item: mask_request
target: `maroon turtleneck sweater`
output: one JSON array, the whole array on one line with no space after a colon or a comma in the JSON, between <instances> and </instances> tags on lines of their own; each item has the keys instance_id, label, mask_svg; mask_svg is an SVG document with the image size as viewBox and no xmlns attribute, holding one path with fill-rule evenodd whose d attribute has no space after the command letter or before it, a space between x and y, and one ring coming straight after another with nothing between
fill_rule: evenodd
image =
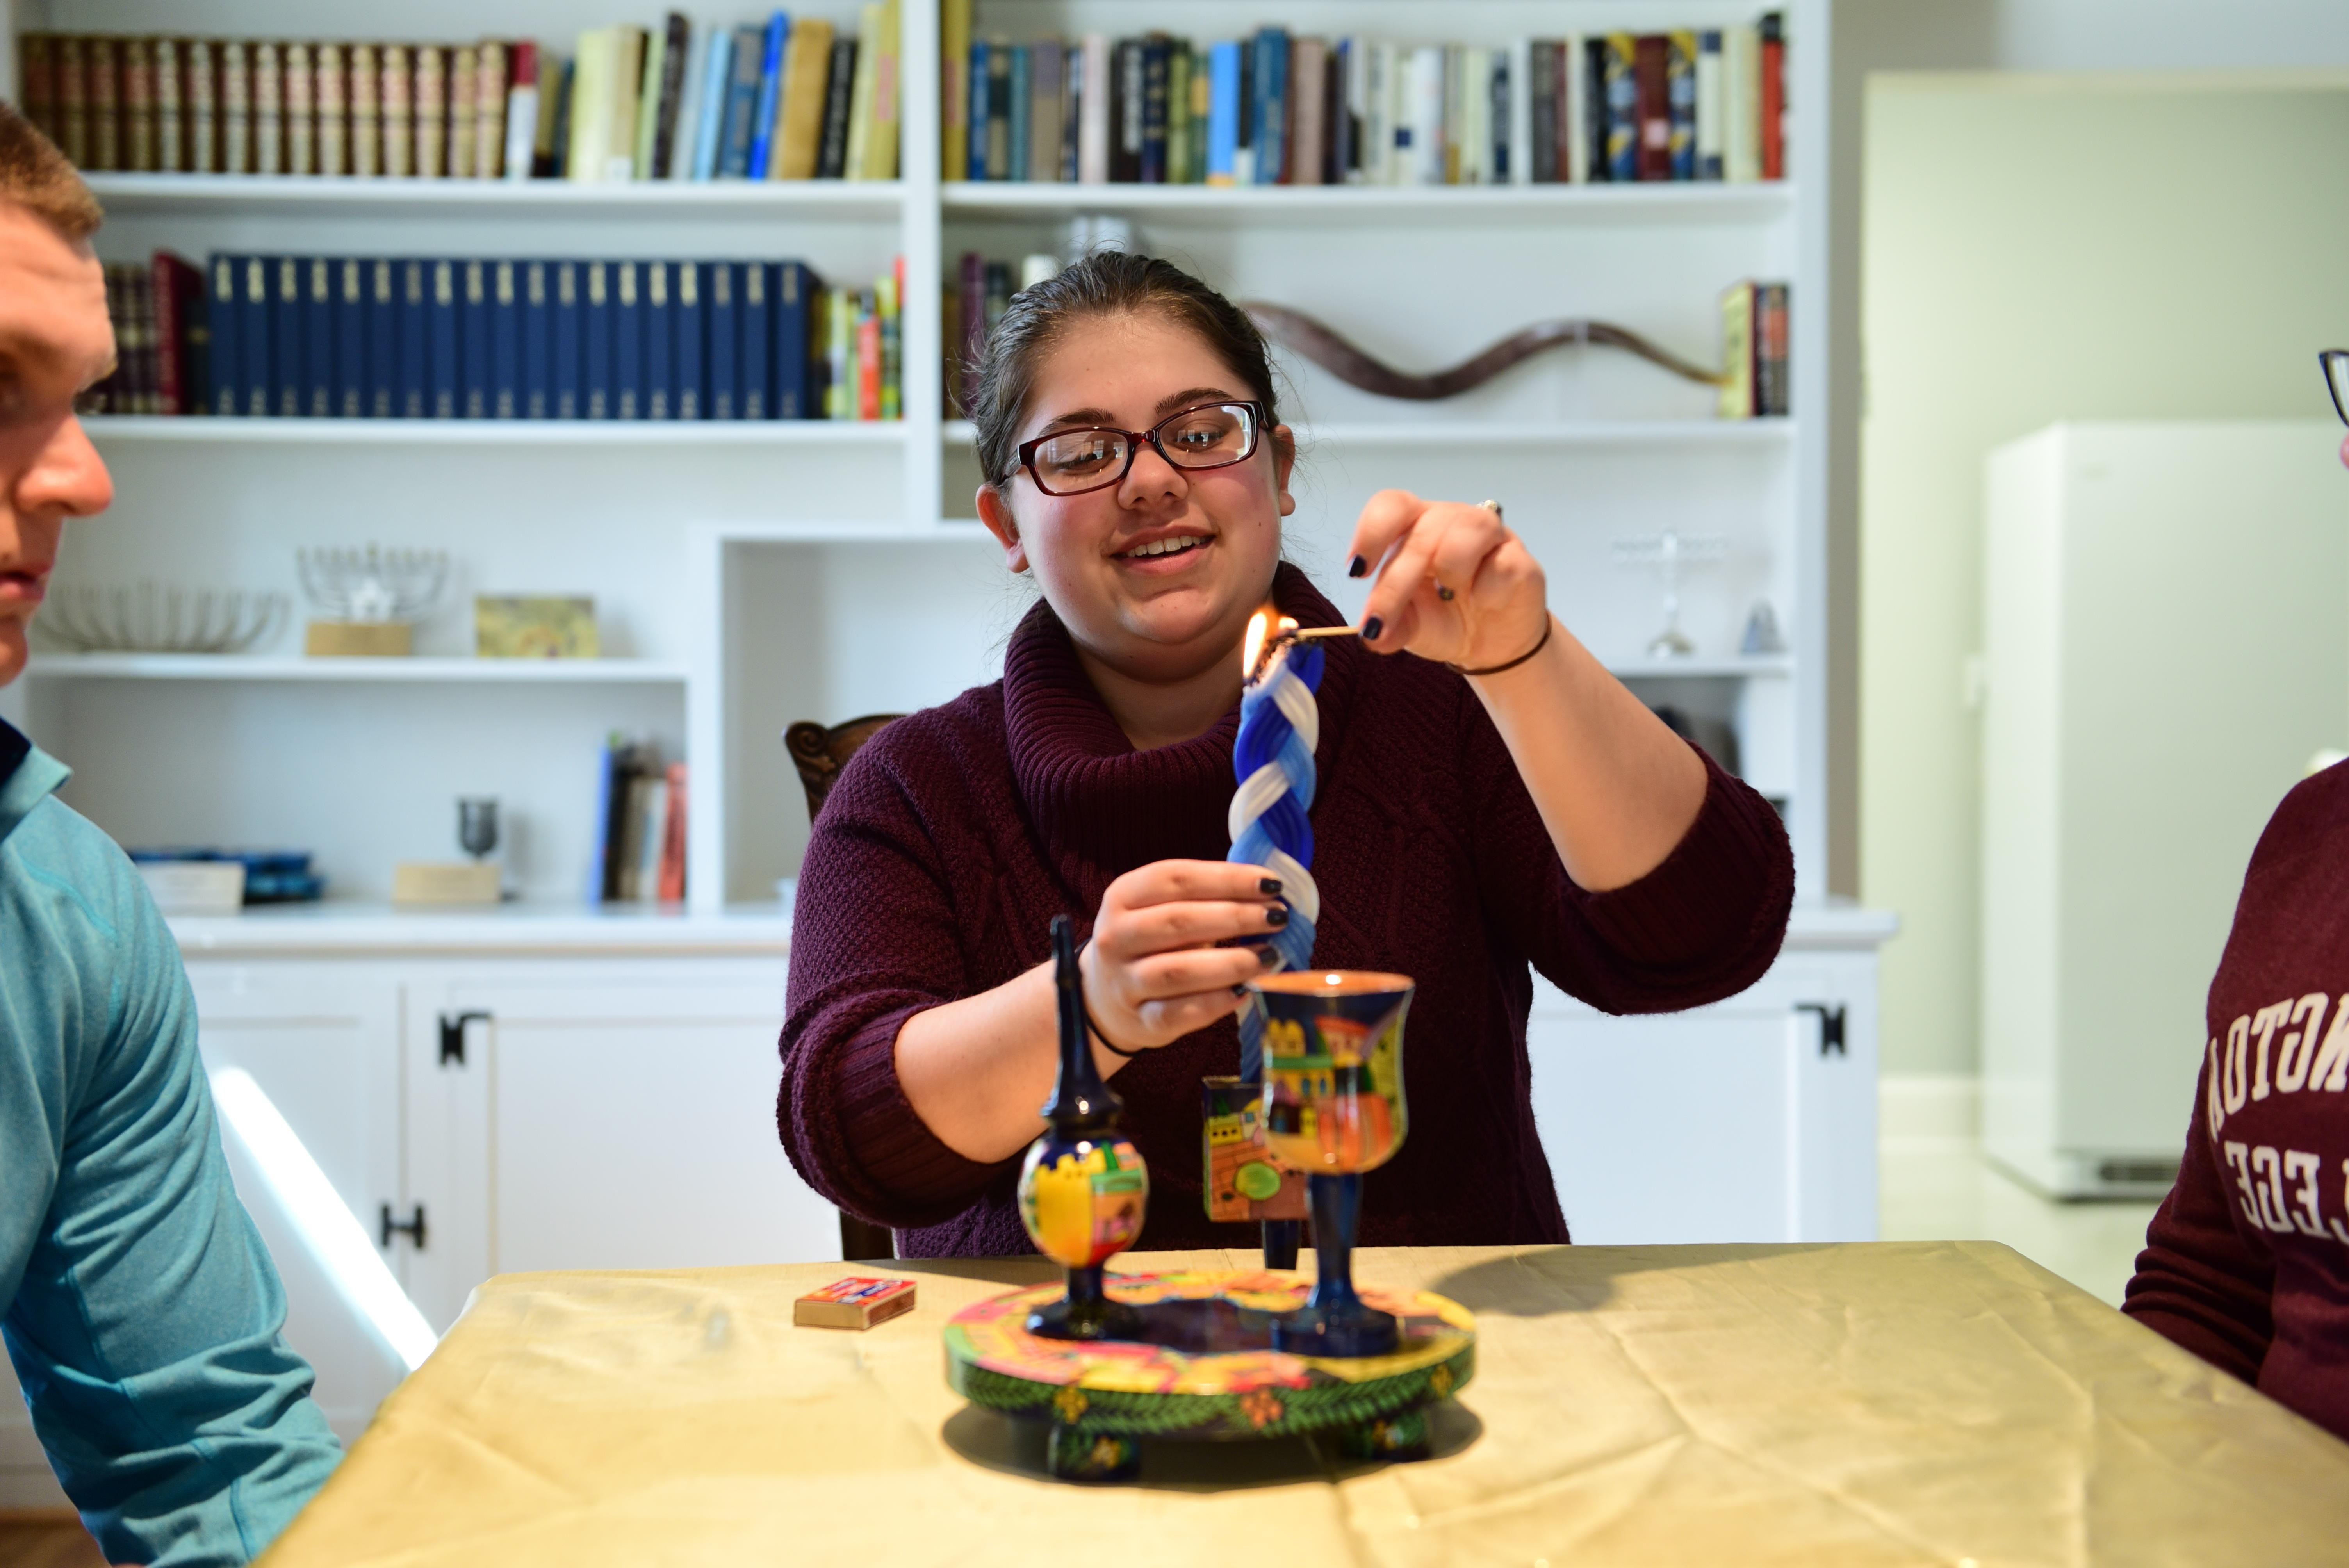
<instances>
[{"instance_id":1,"label":"maroon turtleneck sweater","mask_svg":"<svg viewBox=\"0 0 2349 1568\"><path fill-rule=\"evenodd\" d=\"M1462 677L1413 655L1376 656L1343 639L1325 645L1313 870L1322 898L1315 964L1405 972L1418 980L1403 1060L1412 1130L1396 1158L1367 1177L1361 1244L1563 1243L1568 1236L1531 1110L1526 1032L1533 968L1592 1006L1615 1014L1677 1010L1733 995L1764 973L1780 948L1793 892L1792 852L1777 815L1755 792L1712 766L1701 815L1662 865L1629 887L1592 895L1571 882L1497 731ZM916 1115L895 1076L895 1037L912 1014L1004 984L1047 957L1050 918L1068 913L1083 934L1114 877L1157 859L1224 857L1238 707L1195 740L1137 753L1090 685L1064 629L1040 603L1012 636L1002 680L889 725L853 758L817 820L798 887L778 1111L781 1138L801 1174L843 1209L896 1228L905 1256L1030 1252L1013 1195L1019 1160L976 1163L947 1148ZM1229 1019L1132 1060L1115 1076L1126 1131L1148 1161L1151 1188L1143 1249L1249 1245L1244 1227L1210 1224L1202 1211L1201 1077L1237 1070L1237 1031ZM1343 622L1299 570L1282 565L1274 590L1282 610L1309 626Z\"/></svg>"}]
</instances>

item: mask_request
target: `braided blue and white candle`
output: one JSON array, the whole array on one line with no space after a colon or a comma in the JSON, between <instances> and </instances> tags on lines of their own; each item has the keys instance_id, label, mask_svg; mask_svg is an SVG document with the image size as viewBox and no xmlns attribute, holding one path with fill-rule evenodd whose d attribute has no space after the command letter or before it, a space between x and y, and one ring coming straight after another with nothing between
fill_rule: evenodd
<instances>
[{"instance_id":1,"label":"braided blue and white candle","mask_svg":"<svg viewBox=\"0 0 2349 1568\"><path fill-rule=\"evenodd\" d=\"M1319 910L1318 888L1309 870L1313 856L1313 832L1309 814L1318 781L1314 756L1319 738L1318 690L1326 655L1317 642L1288 643L1274 654L1261 677L1244 690L1235 759L1238 783L1226 823L1232 841L1227 861L1257 864L1280 881L1290 920L1268 938L1283 969L1301 969L1310 965ZM1239 1075L1245 1080L1261 1080L1263 1016L1262 1003L1253 998L1237 1016L1241 1046Z\"/></svg>"}]
</instances>

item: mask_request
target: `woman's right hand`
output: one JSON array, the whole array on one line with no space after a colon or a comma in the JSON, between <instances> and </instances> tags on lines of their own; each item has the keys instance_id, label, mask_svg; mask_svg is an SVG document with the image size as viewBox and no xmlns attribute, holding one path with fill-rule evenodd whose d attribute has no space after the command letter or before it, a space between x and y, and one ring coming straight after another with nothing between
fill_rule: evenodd
<instances>
[{"instance_id":1,"label":"woman's right hand","mask_svg":"<svg viewBox=\"0 0 2349 1568\"><path fill-rule=\"evenodd\" d=\"M1221 861L1169 860L1143 865L1115 879L1104 892L1090 940L1079 956L1084 995L1096 1025L1111 1044L1125 1052L1164 1046L1237 1010L1241 983L1265 972L1269 964L1261 940L1286 924L1289 913L1280 898L1280 883L1256 865ZM1237 938L1246 944L1217 946Z\"/></svg>"}]
</instances>

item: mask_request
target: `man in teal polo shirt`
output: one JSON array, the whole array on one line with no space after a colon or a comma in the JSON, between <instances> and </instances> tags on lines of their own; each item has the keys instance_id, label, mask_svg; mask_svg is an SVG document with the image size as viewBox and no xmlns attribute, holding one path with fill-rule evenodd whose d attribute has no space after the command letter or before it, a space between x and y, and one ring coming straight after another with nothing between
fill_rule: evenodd
<instances>
[{"instance_id":1,"label":"man in teal polo shirt","mask_svg":"<svg viewBox=\"0 0 2349 1568\"><path fill-rule=\"evenodd\" d=\"M309 1395L313 1372L283 1341L284 1296L270 1258L232 1187L197 1047L194 1004L171 934L128 859L100 830L53 797L68 770L0 722L0 1330L53 1468L111 1562L180 1564L244 1563L269 1542L327 1477L340 1449ZM100 267L89 245L99 209L62 156L6 104L0 102L0 686L25 668L27 629L56 558L64 519L100 512L111 500L110 479L73 413L74 398L109 369L114 351Z\"/></svg>"}]
</instances>

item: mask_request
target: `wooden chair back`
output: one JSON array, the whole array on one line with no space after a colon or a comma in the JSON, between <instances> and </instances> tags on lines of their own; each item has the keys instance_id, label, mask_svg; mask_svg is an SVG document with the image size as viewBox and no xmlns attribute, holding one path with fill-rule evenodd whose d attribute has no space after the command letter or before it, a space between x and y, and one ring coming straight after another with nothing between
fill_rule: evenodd
<instances>
[{"instance_id":1,"label":"wooden chair back","mask_svg":"<svg viewBox=\"0 0 2349 1568\"><path fill-rule=\"evenodd\" d=\"M811 720L793 723L783 732L783 742L801 777L811 822L815 820L837 779L855 751L899 714L865 715L833 727ZM843 1261L883 1260L895 1257L894 1232L843 1211L839 1213Z\"/></svg>"}]
</instances>

